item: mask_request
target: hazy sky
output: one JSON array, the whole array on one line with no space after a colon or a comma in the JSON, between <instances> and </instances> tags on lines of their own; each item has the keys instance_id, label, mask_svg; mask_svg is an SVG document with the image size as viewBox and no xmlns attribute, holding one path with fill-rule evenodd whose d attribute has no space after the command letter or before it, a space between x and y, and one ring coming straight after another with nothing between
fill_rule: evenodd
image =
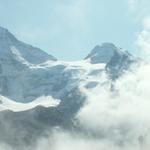
<instances>
[{"instance_id":1,"label":"hazy sky","mask_svg":"<svg viewBox=\"0 0 150 150\"><path fill-rule=\"evenodd\" d=\"M7 28L19 39L23 41L38 47L46 51L51 54L60 59L67 60L77 60L81 59L86 56L89 52L94 46L103 42L112 42L118 46L129 50L133 50L134 48L133 44L136 38L137 33L141 30L142 26L140 21L142 17L146 15L149 10L146 6L150 6L149 0L0 0L0 25Z\"/></svg>"}]
</instances>

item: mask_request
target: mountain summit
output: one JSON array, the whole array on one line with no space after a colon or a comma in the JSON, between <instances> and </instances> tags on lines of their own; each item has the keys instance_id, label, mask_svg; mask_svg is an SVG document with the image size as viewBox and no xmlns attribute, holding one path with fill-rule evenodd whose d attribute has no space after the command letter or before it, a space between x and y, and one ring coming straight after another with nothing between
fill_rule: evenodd
<instances>
[{"instance_id":1,"label":"mountain summit","mask_svg":"<svg viewBox=\"0 0 150 150\"><path fill-rule=\"evenodd\" d=\"M2 27L0 27L0 42L1 44L6 42L8 44L12 44L12 43L17 41L17 40L13 34L12 34L6 29Z\"/></svg>"},{"instance_id":2,"label":"mountain summit","mask_svg":"<svg viewBox=\"0 0 150 150\"><path fill-rule=\"evenodd\" d=\"M85 59L86 60L90 61L92 64L103 63L108 63L115 54L119 53L123 53L120 48L117 48L114 44L110 43L103 43L103 44L99 46L98 44Z\"/></svg>"},{"instance_id":3,"label":"mountain summit","mask_svg":"<svg viewBox=\"0 0 150 150\"><path fill-rule=\"evenodd\" d=\"M49 60L55 61L56 59L56 58L48 54L40 49L24 43L16 39L14 35L10 33L7 29L0 27L0 53L1 53L0 57L0 61L4 60L5 58L8 61L10 61L10 59L14 61L21 61L21 60L28 63L34 64L38 64L43 63Z\"/></svg>"}]
</instances>

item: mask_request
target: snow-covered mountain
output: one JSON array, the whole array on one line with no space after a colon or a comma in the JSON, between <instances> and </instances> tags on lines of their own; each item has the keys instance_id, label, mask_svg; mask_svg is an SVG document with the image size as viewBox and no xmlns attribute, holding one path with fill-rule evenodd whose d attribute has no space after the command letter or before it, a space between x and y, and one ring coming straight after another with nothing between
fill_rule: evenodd
<instances>
[{"instance_id":1,"label":"snow-covered mountain","mask_svg":"<svg viewBox=\"0 0 150 150\"><path fill-rule=\"evenodd\" d=\"M99 85L110 85L110 90L113 80L119 78L123 72L129 68L132 63L136 60L131 54L118 48L113 44L109 43L105 43L100 46L96 46L84 60L73 62L69 62L61 61L41 50L30 45L24 43L15 38L7 29L0 27L0 98L0 130L6 136L2 137L0 135L0 141L5 141L9 137L11 137L10 143L15 145L17 137L11 136L8 130L11 130L12 126L18 127L21 129L26 129L27 135L21 132L14 131L13 135L18 134L18 141L27 140L27 137L31 134L29 130L33 129L35 135L43 134L43 130L45 130L47 126L68 126L78 111L82 106L86 100L86 95L82 91L82 89L90 90ZM4 128L5 124L11 124L11 125ZM14 119L10 121L10 115ZM25 138L20 139L20 135ZM28 127L24 127L26 123ZM40 128L38 131L35 129ZM5 121L1 121L5 118Z\"/></svg>"},{"instance_id":2,"label":"snow-covered mountain","mask_svg":"<svg viewBox=\"0 0 150 150\"><path fill-rule=\"evenodd\" d=\"M110 76L110 78L114 80L115 79L119 77L124 71L128 69L131 64L137 61L137 58L133 57L129 52L115 46L114 44L110 43L103 43L101 46L97 45L90 53L86 58L85 56L85 61L90 62L92 64L98 64L102 63L106 64L106 66L105 68L107 72Z\"/></svg>"},{"instance_id":3,"label":"snow-covered mountain","mask_svg":"<svg viewBox=\"0 0 150 150\"><path fill-rule=\"evenodd\" d=\"M5 61L5 59L11 61L9 60L16 61L17 61L23 64L29 63L30 64L38 64L46 62L47 60L51 60L56 61L56 58L52 57L54 56L49 55L45 52L41 50L40 49L24 43L16 39L7 29L0 27L0 51L1 55L0 56L1 60Z\"/></svg>"},{"instance_id":4,"label":"snow-covered mountain","mask_svg":"<svg viewBox=\"0 0 150 150\"><path fill-rule=\"evenodd\" d=\"M111 59L115 53L120 53L120 49L117 48L114 44L110 43L104 43L100 46L101 45L97 45L85 59L86 61L87 59L90 63L94 64L99 63L108 63Z\"/></svg>"}]
</instances>

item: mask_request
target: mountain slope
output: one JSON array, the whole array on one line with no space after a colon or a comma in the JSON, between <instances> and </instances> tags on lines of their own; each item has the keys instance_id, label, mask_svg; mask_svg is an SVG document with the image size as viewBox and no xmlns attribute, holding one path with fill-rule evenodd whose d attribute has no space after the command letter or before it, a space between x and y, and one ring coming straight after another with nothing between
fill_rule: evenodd
<instances>
[{"instance_id":1,"label":"mountain slope","mask_svg":"<svg viewBox=\"0 0 150 150\"><path fill-rule=\"evenodd\" d=\"M1 55L0 56L0 60L3 60L3 62L6 58L6 60L11 59L15 61L20 61L21 59L29 63L34 64L38 64L46 62L46 61L51 60L56 61L56 58L52 57L54 56L49 55L43 51L38 48L32 46L24 43L16 39L7 29L0 27L0 51Z\"/></svg>"}]
</instances>

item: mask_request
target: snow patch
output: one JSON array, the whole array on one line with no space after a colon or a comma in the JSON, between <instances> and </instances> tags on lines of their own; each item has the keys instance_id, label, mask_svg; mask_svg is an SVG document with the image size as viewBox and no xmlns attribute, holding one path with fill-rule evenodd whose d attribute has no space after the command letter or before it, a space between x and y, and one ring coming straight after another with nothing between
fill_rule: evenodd
<instances>
[{"instance_id":1,"label":"snow patch","mask_svg":"<svg viewBox=\"0 0 150 150\"><path fill-rule=\"evenodd\" d=\"M50 107L57 107L59 105L60 101L60 100L52 98L54 97L48 96L42 96L38 98L31 102L27 103L22 103L16 102L7 98L3 96L0 96L0 111L9 110L14 111L12 112L17 112L29 110L34 108L38 106L42 106L47 108Z\"/></svg>"},{"instance_id":2,"label":"snow patch","mask_svg":"<svg viewBox=\"0 0 150 150\"><path fill-rule=\"evenodd\" d=\"M22 57L22 55L16 47L13 46L10 48L13 55L15 56L16 60L17 60L23 64L27 66L28 66L32 65L26 60Z\"/></svg>"}]
</instances>

